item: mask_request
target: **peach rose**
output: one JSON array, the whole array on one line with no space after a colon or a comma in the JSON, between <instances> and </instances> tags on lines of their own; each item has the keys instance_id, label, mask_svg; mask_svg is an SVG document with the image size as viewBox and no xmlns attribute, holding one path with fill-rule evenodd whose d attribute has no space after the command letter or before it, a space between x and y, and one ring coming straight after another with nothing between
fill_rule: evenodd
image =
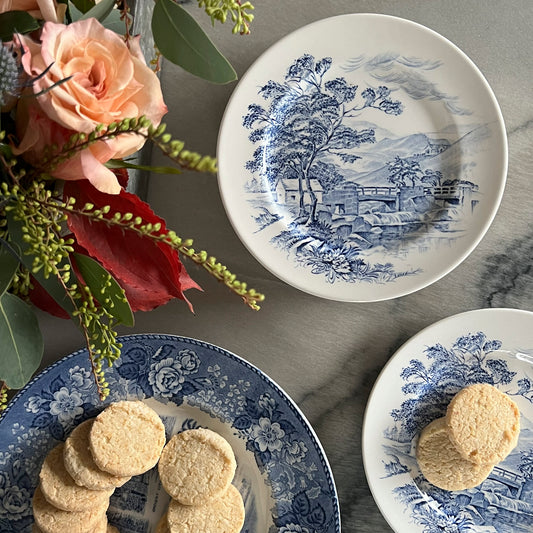
<instances>
[{"instance_id":1,"label":"peach rose","mask_svg":"<svg viewBox=\"0 0 533 533\"><path fill-rule=\"evenodd\" d=\"M59 4L54 0L0 0L0 13L11 11L23 11L27 12L36 19L59 23L63 21L66 12L67 4Z\"/></svg>"},{"instance_id":2,"label":"peach rose","mask_svg":"<svg viewBox=\"0 0 533 533\"><path fill-rule=\"evenodd\" d=\"M43 27L40 44L25 36L18 36L25 52L21 59L25 70L32 78L40 77L32 85L35 94L47 91L36 98L40 110L32 109L33 116L39 115L42 127L48 118L51 127L57 125L62 133L92 132L98 124L107 125L125 118L145 116L155 125L159 124L163 115L167 112L158 78L146 64L141 51L138 38L131 39L128 47L119 35L103 27L96 19L86 19L67 25L46 22ZM51 172L53 176L65 179L88 179L101 191L116 194L121 190L115 175L102 164L113 158L122 158L135 152L143 146L144 137L134 134L123 134L111 140L99 141L83 152L80 157L67 161ZM20 119L17 114L17 128L21 142L17 152L32 152L29 158L38 156L43 147L42 136L38 138L28 119L29 113L22 113ZM69 77L72 79L59 85L53 85ZM41 74L49 67L45 75Z\"/></svg>"}]
</instances>

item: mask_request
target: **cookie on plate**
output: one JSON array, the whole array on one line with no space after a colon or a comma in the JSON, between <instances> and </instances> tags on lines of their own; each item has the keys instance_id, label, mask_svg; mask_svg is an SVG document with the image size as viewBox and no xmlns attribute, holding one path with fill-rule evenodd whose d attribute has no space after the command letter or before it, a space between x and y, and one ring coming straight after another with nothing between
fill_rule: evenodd
<instances>
[{"instance_id":1,"label":"cookie on plate","mask_svg":"<svg viewBox=\"0 0 533 533\"><path fill-rule=\"evenodd\" d=\"M461 456L450 441L445 416L433 421L422 430L416 447L416 457L421 471L428 481L439 488L450 491L461 490L475 487L486 479L493 469L494 464L477 464L470 461Z\"/></svg>"},{"instance_id":2,"label":"cookie on plate","mask_svg":"<svg viewBox=\"0 0 533 533\"><path fill-rule=\"evenodd\" d=\"M168 524L168 516L166 512L161 518L158 523L156 528L155 533L170 533L169 525Z\"/></svg>"},{"instance_id":3,"label":"cookie on plate","mask_svg":"<svg viewBox=\"0 0 533 533\"><path fill-rule=\"evenodd\" d=\"M466 387L457 393L451 401L447 409L446 422L450 439L461 456L466 459L478 464L495 464L503 460L517 444L520 431L520 412L515 402L508 396L491 385L483 383Z\"/></svg>"},{"instance_id":4,"label":"cookie on plate","mask_svg":"<svg viewBox=\"0 0 533 533\"><path fill-rule=\"evenodd\" d=\"M44 533L86 533L91 532L101 524L103 520L107 520L106 515L109 499L105 505L96 506L88 510L79 512L66 511L59 509L48 502L41 491L40 487L37 487L32 502L34 520L37 527Z\"/></svg>"},{"instance_id":5,"label":"cookie on plate","mask_svg":"<svg viewBox=\"0 0 533 533\"><path fill-rule=\"evenodd\" d=\"M49 503L62 510L78 512L97 507L107 506L109 499L114 489L100 490L96 491L77 485L67 471L63 461L63 456L64 444L62 443L51 450L46 457L41 468L39 476L40 486L43 495Z\"/></svg>"},{"instance_id":6,"label":"cookie on plate","mask_svg":"<svg viewBox=\"0 0 533 533\"><path fill-rule=\"evenodd\" d=\"M215 500L211 500L201 505L184 505L175 500L171 500L168 510L168 525L170 533L239 533L244 523L245 511L242 498L238 490L231 483L225 493Z\"/></svg>"},{"instance_id":7,"label":"cookie on plate","mask_svg":"<svg viewBox=\"0 0 533 533\"><path fill-rule=\"evenodd\" d=\"M122 401L108 405L94 420L89 435L89 446L94 461L97 467L113 475L122 477L139 475L151 469L158 461L165 442L165 428L158 414L152 409L141 401Z\"/></svg>"},{"instance_id":8,"label":"cookie on plate","mask_svg":"<svg viewBox=\"0 0 533 533\"><path fill-rule=\"evenodd\" d=\"M122 477L113 475L98 468L93 459L92 454L89 448L89 435L94 419L90 419L83 422L74 429L65 442L63 456L65 467L75 483L93 490L104 490L119 487L131 479L131 476Z\"/></svg>"},{"instance_id":9,"label":"cookie on plate","mask_svg":"<svg viewBox=\"0 0 533 533\"><path fill-rule=\"evenodd\" d=\"M159 475L164 489L172 498L185 505L199 505L218 497L226 491L234 476L236 468L236 460L230 444L220 435L208 429L199 428L184 431L173 436L163 449L158 466Z\"/></svg>"}]
</instances>

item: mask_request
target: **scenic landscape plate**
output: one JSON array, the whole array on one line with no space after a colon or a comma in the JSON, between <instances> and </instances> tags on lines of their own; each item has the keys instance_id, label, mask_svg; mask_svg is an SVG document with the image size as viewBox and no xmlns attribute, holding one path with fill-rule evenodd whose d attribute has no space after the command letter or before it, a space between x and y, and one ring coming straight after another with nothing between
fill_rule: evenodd
<instances>
[{"instance_id":1,"label":"scenic landscape plate","mask_svg":"<svg viewBox=\"0 0 533 533\"><path fill-rule=\"evenodd\" d=\"M459 314L443 320L425 329L410 340L395 353L378 378L368 401L363 428L363 458L366 475L375 500L390 526L398 533L429 533L447 531L479 533L516 533L533 531L533 356L533 313L510 309L486 309ZM450 398L463 387L474 383L489 383L509 395L517 404L521 412L521 429L518 445L504 461L495 466L488 478L478 487L462 491L447 491L436 488L425 479L418 468L415 452L419 432L431 421L444 415ZM530 362L516 358L514 352L521 352Z\"/></svg>"},{"instance_id":2,"label":"scenic landscape plate","mask_svg":"<svg viewBox=\"0 0 533 533\"><path fill-rule=\"evenodd\" d=\"M134 335L122 337L123 355L106 373L112 393L103 405L98 398L86 350L79 351L50 366L23 389L12 401L0 419L0 529L3 533L31 531L32 518L31 501L41 465L48 451L66 438L75 426L87 418L94 417L109 403L126 399L140 399L155 409L161 416L169 436L184 429L204 426L219 433L229 441L236 455L238 468L233 482L245 501L246 518L242 533L314 533L340 533L340 514L334 481L326 457L314 432L295 404L278 386L259 370L242 359L218 347L194 339L165 335ZM108 520L123 533L151 533L168 506L169 498L162 488L155 468L143 475L135 477L113 494L108 512Z\"/></svg>"},{"instance_id":3,"label":"scenic landscape plate","mask_svg":"<svg viewBox=\"0 0 533 533\"><path fill-rule=\"evenodd\" d=\"M464 260L485 234L498 208L504 188L507 166L507 141L501 112L490 86L472 61L458 48L439 34L411 21L378 14L350 14L317 21L285 37L260 56L237 85L224 114L218 139L219 186L227 214L240 239L261 264L288 284L320 297L345 301L379 301L411 293L441 278Z\"/></svg>"}]
</instances>

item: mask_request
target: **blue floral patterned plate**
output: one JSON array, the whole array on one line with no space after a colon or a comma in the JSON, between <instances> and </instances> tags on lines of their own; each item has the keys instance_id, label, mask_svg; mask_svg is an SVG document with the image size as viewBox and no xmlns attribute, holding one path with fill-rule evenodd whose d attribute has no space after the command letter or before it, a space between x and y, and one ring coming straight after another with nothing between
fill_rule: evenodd
<instances>
[{"instance_id":1,"label":"blue floral patterned plate","mask_svg":"<svg viewBox=\"0 0 533 533\"><path fill-rule=\"evenodd\" d=\"M384 300L411 293L441 278L464 260L481 240L497 211L504 188L507 166L507 141L502 115L492 90L473 62L447 39L414 22L380 14L350 14L317 21L290 34L266 51L243 76L227 106L219 132L218 153L220 190L227 214L242 242L267 269L292 286L324 298L360 302Z\"/></svg>"},{"instance_id":2,"label":"blue floral patterned plate","mask_svg":"<svg viewBox=\"0 0 533 533\"><path fill-rule=\"evenodd\" d=\"M262 372L242 359L220 348L197 340L167 335L134 335L121 338L124 350L121 358L107 373L111 394L104 404L99 401L91 374L86 349L76 352L47 368L16 396L0 419L0 529L3 533L31 531L32 516L31 500L43 459L50 449L65 439L74 427L87 418L95 416L110 402L126 399L142 399L162 416L168 436L186 428L207 427L222 434L234 448L238 465L234 481L245 502L246 518L242 533L340 533L340 514L334 481L327 460L316 436L301 412L289 397ZM108 512L108 520L123 533L152 532L170 501L159 481L156 468L143 475L135 477L113 494Z\"/></svg>"},{"instance_id":3,"label":"blue floral patterned plate","mask_svg":"<svg viewBox=\"0 0 533 533\"><path fill-rule=\"evenodd\" d=\"M383 515L397 533L517 533L533 531L533 312L509 309L487 309L467 312L445 319L423 330L398 350L380 374L368 401L363 428L363 456L366 475L373 495ZM415 450L419 432L431 421L444 415L450 399L462 388L472 383L489 383L512 397L521 411L521 429L518 445L504 461L495 466L488 478L475 488L461 491L444 491L430 484L421 473L417 465Z\"/></svg>"}]
</instances>

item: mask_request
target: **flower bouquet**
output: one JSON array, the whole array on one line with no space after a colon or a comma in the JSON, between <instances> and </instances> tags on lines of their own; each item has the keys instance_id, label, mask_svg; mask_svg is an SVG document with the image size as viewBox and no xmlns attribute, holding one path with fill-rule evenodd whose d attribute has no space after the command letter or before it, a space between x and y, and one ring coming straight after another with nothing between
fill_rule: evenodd
<instances>
[{"instance_id":1,"label":"flower bouquet","mask_svg":"<svg viewBox=\"0 0 533 533\"><path fill-rule=\"evenodd\" d=\"M201 266L241 297L253 309L257 309L264 296L238 281L228 269L204 251L194 251L191 239L182 239L134 193L128 190L128 172L144 170L179 173L182 169L216 173L216 160L186 149L183 142L172 138L161 121L167 109L156 72L163 57L214 83L226 83L236 79L235 71L188 12L172 0L156 0L150 15L155 57L148 66L142 53L139 36L132 35L133 18L131 0L1 0L0 5L0 346L0 405L5 405L8 390L24 387L38 367L43 355L43 341L33 306L74 322L84 337L101 398L110 392L103 369L120 356L121 346L117 339L116 325L133 325L135 311L148 311L177 297L188 303L185 291L199 286L189 277L181 260L184 256ZM253 5L235 0L198 0L198 5L216 22L232 18L234 33L248 33ZM147 141L152 143L173 161L169 168L145 168L133 157Z\"/></svg>"}]
</instances>

